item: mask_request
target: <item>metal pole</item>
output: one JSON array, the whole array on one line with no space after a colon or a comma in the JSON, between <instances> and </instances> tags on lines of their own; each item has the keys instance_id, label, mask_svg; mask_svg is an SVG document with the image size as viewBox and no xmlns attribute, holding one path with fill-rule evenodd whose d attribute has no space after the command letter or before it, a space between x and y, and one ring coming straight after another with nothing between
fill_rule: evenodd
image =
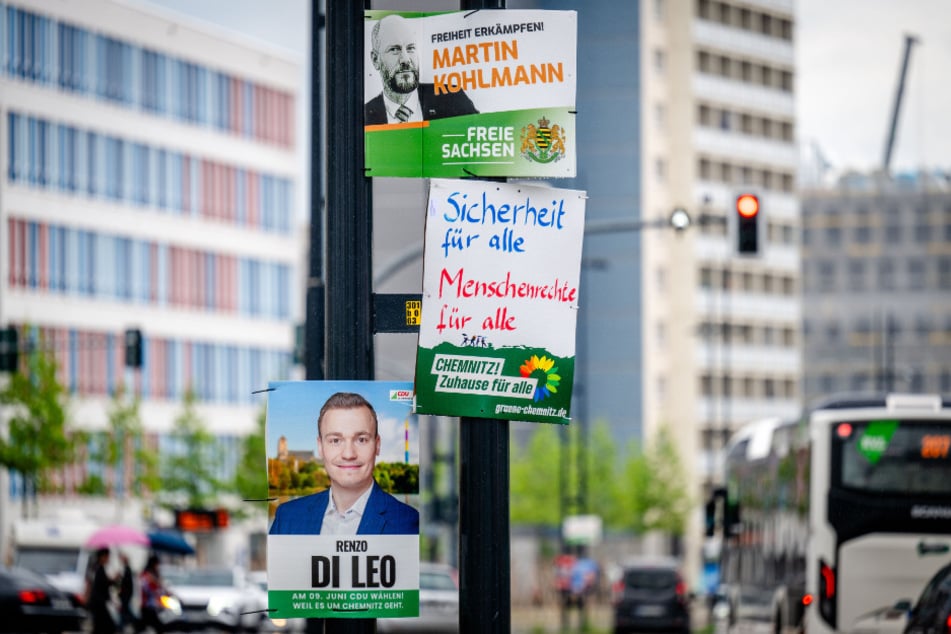
<instances>
[{"instance_id":1,"label":"metal pole","mask_svg":"<svg viewBox=\"0 0 951 634\"><path fill-rule=\"evenodd\" d=\"M328 196L327 215L327 378L367 380L373 378L372 323L372 216L370 180L364 176L363 100L363 36L364 10L362 4L348 0L329 0L327 7L327 51L328 85L334 88L328 92L327 161Z\"/></svg>"},{"instance_id":2,"label":"metal pole","mask_svg":"<svg viewBox=\"0 0 951 634\"><path fill-rule=\"evenodd\" d=\"M311 113L310 150L311 160L310 173L311 183L310 244L306 302L304 356L305 378L309 380L321 380L324 376L325 323L324 318L325 287L323 277L323 174L321 125L322 119L321 55L320 42L325 17L320 10L320 0L311 0Z\"/></svg>"},{"instance_id":3,"label":"metal pole","mask_svg":"<svg viewBox=\"0 0 951 634\"><path fill-rule=\"evenodd\" d=\"M460 552L460 630L463 634L509 633L511 627L509 496L509 421L463 417L460 422L460 521L459 530ZM462 10L491 9L505 9L505 0L461 0Z\"/></svg>"},{"instance_id":4,"label":"metal pole","mask_svg":"<svg viewBox=\"0 0 951 634\"><path fill-rule=\"evenodd\" d=\"M373 378L372 299L372 206L370 180L364 176L363 101L362 83L364 46L363 40L364 4L347 0L329 0L327 6L327 57L329 94L327 100L328 113L327 164L328 195L327 216L327 347L326 372L329 379L369 380ZM376 629L376 619L326 619L325 632L329 634L372 634Z\"/></svg>"}]
</instances>

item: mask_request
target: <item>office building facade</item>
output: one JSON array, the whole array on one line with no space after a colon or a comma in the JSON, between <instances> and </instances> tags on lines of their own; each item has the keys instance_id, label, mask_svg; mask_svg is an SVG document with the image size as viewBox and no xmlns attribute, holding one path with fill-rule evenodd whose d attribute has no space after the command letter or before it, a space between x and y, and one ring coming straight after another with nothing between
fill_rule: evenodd
<instances>
[{"instance_id":1,"label":"office building facade","mask_svg":"<svg viewBox=\"0 0 951 634\"><path fill-rule=\"evenodd\" d=\"M302 247L294 211L301 173L294 106L300 89L299 62L278 51L166 14L110 0L69 1L33 0L26 2L0 2L0 143L3 186L0 190L0 325L16 327L21 345L44 346L58 361L60 382L69 390L69 426L93 432L105 430L110 397L120 385L140 398L147 443L160 453L180 451L168 437L187 391L194 392L200 416L216 439L221 479L232 477L243 437L252 431L265 399L252 393L291 373ZM70 503L92 474L93 464L80 464L52 475L58 503ZM129 329L142 333L142 367L126 368L124 336ZM128 493L128 472L107 478L111 495ZM5 503L14 503L20 492L16 473L6 473Z\"/></svg>"},{"instance_id":2,"label":"office building facade","mask_svg":"<svg viewBox=\"0 0 951 634\"><path fill-rule=\"evenodd\" d=\"M812 308L804 318L804 398L808 401L833 394L881 391L951 393L951 205L951 175L920 172L886 179L880 174L846 174L834 185L803 191L803 300Z\"/></svg>"},{"instance_id":3,"label":"office building facade","mask_svg":"<svg viewBox=\"0 0 951 634\"><path fill-rule=\"evenodd\" d=\"M678 445L697 505L682 549L694 579L699 574L702 542L699 502L721 481L722 450L730 433L757 417L796 415L800 404L799 210L796 187L794 1L646 0L621 8L610 2L582 4L552 0L533 4L550 9L575 8L579 11L578 178L568 184L587 190L589 225L603 219L630 218L650 223L662 222L677 208L687 209L695 224L685 231L649 228L633 232L586 236L583 260L592 270L584 272L578 338L578 366L594 369L580 398L589 421L606 420L622 446L632 439L649 442L659 428L667 427ZM739 256L733 224L736 197L745 192L759 196L762 230L758 255Z\"/></svg>"}]
</instances>

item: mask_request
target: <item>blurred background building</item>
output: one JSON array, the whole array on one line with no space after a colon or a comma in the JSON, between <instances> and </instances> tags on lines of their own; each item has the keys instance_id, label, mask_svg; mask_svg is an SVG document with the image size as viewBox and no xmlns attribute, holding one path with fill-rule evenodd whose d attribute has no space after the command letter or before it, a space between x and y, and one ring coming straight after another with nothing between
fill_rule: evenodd
<instances>
[{"instance_id":1,"label":"blurred background building","mask_svg":"<svg viewBox=\"0 0 951 634\"><path fill-rule=\"evenodd\" d=\"M889 391L951 393L951 259L951 174L939 172L902 173L890 178L880 173L852 173L842 176L834 186L804 190L802 197L803 221L803 300L810 308L804 319L804 354L810 361L804 368L804 395L807 401L836 392Z\"/></svg>"},{"instance_id":2,"label":"blurred background building","mask_svg":"<svg viewBox=\"0 0 951 634\"><path fill-rule=\"evenodd\" d=\"M550 184L587 190L588 233L584 244L573 413L583 443L595 425L606 424L619 448L647 441L663 426L673 431L698 501L718 482L723 444L745 422L768 415L792 416L816 396L859 390L949 391L950 188L947 173L849 173L830 184L831 166L816 140L802 140L796 115L798 41L795 0L639 0L507 0L507 9L578 10L578 176ZM163 452L175 451L167 436L187 388L192 387L224 457L222 476L233 472L241 437L251 431L264 399L250 394L271 379L292 378L293 325L302 321L305 191L300 146L306 144L305 61L279 49L163 11L115 1L1 0L0 5L0 169L0 327L15 325L25 340L55 349L63 381L75 397L72 418L87 430L104 429L109 394L121 383L142 396L149 443ZM425 179L373 179L375 291L420 292ZM414 375L415 335L376 335L376 378L405 381ZM758 195L765 225L758 255L737 256L732 222L738 193ZM438 460L453 461L454 421L424 423L424 442L440 448ZM701 549L699 506L685 544L659 546L681 550L696 572ZM131 328L143 335L143 367L126 368L122 337ZM90 475L88 464L58 474L63 500ZM657 227L678 206L687 210L695 225L685 232ZM455 10L454 0L419 0L414 10ZM4 473L0 500L15 501L18 485ZM566 502L569 514L586 511L584 489ZM514 437L525 440L537 427L515 422ZM407 8L397 0L373 0L373 9ZM801 177L796 168L807 148L813 162ZM882 85L892 88L894 67L886 68Z\"/></svg>"},{"instance_id":3,"label":"blurred background building","mask_svg":"<svg viewBox=\"0 0 951 634\"><path fill-rule=\"evenodd\" d=\"M0 327L15 326L22 344L49 348L59 363L60 379L72 396L70 423L89 431L104 430L110 396L120 384L140 397L147 443L161 453L182 451L167 437L188 389L198 398L198 413L219 445L221 479L233 477L242 437L252 431L265 402L251 392L264 388L269 380L290 378L295 322L300 322L300 269L305 246L295 203L303 172L295 150L302 141L296 120L301 61L281 51L168 14L109 0L57 1L0 2L0 133L2 180L0 206ZM46 511L76 503L75 491L92 475L85 463L55 474L58 494L45 500ZM7 536L20 488L13 472L0 472L0 537ZM141 332L142 367L127 367L123 337L130 328ZM112 495L121 496L130 484L128 468L109 485Z\"/></svg>"},{"instance_id":4,"label":"blurred background building","mask_svg":"<svg viewBox=\"0 0 951 634\"><path fill-rule=\"evenodd\" d=\"M570 0L507 0L507 9L578 9L577 179L551 181L553 186L583 189L588 193L577 339L577 366L571 411L583 437L594 424L606 423L620 448L651 439L659 426L670 427L690 478L694 500L701 500L719 476L723 445L731 432L756 417L797 414L800 406L800 271L795 103L794 0L696 1L647 0L627 3L587 0L582 7ZM421 243L425 182L374 178L375 270L384 269L379 292L420 292L421 262L406 263L405 254ZM737 257L730 225L738 193L758 194L766 227L757 257ZM377 336L378 378L397 379L413 375L415 337ZM697 222L703 214L712 220L679 234L668 227L592 232L599 223L664 221L675 207L684 207ZM699 574L701 541L699 506L682 549L693 574ZM530 435L533 425L513 423L515 437ZM568 512L585 512L583 490ZM425 9L453 9L453 2L428 2ZM374 2L374 8L398 8L399 3ZM407 210L415 210L419 223L407 223Z\"/></svg>"}]
</instances>

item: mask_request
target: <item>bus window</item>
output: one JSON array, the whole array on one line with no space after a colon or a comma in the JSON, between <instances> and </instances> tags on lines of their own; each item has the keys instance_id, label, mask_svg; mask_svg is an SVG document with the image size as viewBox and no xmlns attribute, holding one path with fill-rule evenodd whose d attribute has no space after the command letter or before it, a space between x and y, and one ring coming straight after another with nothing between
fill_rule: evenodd
<instances>
[{"instance_id":1,"label":"bus window","mask_svg":"<svg viewBox=\"0 0 951 634\"><path fill-rule=\"evenodd\" d=\"M947 495L951 478L951 435L947 427L925 421L872 421L851 424L845 431L833 430L833 444L841 459L840 486L859 491L898 493L908 495Z\"/></svg>"}]
</instances>

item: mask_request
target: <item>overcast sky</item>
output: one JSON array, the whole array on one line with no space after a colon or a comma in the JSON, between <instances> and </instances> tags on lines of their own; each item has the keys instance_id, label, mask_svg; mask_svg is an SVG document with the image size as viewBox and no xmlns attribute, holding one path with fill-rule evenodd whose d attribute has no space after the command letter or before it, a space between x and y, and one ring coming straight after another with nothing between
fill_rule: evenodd
<instances>
[{"instance_id":1,"label":"overcast sky","mask_svg":"<svg viewBox=\"0 0 951 634\"><path fill-rule=\"evenodd\" d=\"M829 162L837 168L871 169L881 165L900 68L905 32L921 38L913 50L892 161L893 170L921 167L951 169L951 0L795 0L797 25L796 32L798 133L804 149L816 142ZM159 5L287 49L306 61L309 54L309 0L134 0Z\"/></svg>"}]
</instances>

